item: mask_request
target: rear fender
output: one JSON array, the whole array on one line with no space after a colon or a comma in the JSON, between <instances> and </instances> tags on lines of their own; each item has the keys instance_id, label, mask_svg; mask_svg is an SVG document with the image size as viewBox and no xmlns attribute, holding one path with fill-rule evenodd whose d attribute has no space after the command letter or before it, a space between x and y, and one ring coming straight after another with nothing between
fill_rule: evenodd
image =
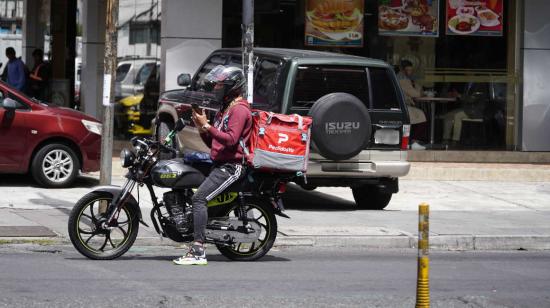
<instances>
[{"instance_id":1,"label":"rear fender","mask_svg":"<svg viewBox=\"0 0 550 308\"><path fill-rule=\"evenodd\" d=\"M98 186L93 188L94 193L95 192L102 192L110 194L113 198L113 200L115 200L119 197L122 192L122 188L118 186L111 185L107 185L105 186ZM131 193L127 199L126 203L130 209L135 211L136 212L137 212L140 223L141 223L146 226L149 227L143 220L141 210L138 203Z\"/></svg>"}]
</instances>

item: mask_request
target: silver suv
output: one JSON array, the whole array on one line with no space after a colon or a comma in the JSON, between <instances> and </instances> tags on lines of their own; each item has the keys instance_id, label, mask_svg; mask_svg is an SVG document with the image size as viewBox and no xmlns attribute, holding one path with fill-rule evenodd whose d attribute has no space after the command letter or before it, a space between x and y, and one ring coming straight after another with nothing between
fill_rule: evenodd
<instances>
[{"instance_id":1,"label":"silver suv","mask_svg":"<svg viewBox=\"0 0 550 308\"><path fill-rule=\"evenodd\" d=\"M411 166L407 160L407 149L410 126L409 118L402 94L392 68L382 61L348 55L302 50L259 48L254 51L255 58L254 97L253 108L282 113L308 115L313 118L312 135L313 140L306 182L296 183L306 189L326 186L351 187L357 206L366 209L382 209L387 206L393 193L398 192L398 178L407 174ZM182 117L190 123L172 142L182 151L209 151L203 143L190 118L190 104L196 102L204 107L212 118L218 108L215 102L208 100L202 91L203 78L211 69L219 64L241 66L241 54L239 49L221 49L212 53L200 67L196 75L183 74L178 77L178 84L187 89L168 91L161 95L155 125L157 137L162 138L172 129L177 118Z\"/></svg>"},{"instance_id":2,"label":"silver suv","mask_svg":"<svg viewBox=\"0 0 550 308\"><path fill-rule=\"evenodd\" d=\"M152 73L156 72L157 68L160 64L159 59L150 57L140 58L142 57L129 57L127 58L123 58L118 61L115 84L115 100L117 101L125 97L138 94L143 93L145 83L148 80Z\"/></svg>"}]
</instances>

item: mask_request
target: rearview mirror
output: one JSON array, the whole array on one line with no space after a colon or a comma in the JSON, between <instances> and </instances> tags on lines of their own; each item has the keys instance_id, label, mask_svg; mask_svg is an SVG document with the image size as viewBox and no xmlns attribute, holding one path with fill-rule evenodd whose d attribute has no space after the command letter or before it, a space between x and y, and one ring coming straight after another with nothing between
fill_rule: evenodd
<instances>
[{"instance_id":1,"label":"rearview mirror","mask_svg":"<svg viewBox=\"0 0 550 308\"><path fill-rule=\"evenodd\" d=\"M190 85L191 83L191 75L189 74L180 74L177 78L177 82L179 86L186 87Z\"/></svg>"},{"instance_id":2,"label":"rearview mirror","mask_svg":"<svg viewBox=\"0 0 550 308\"><path fill-rule=\"evenodd\" d=\"M183 119L181 118L176 122L175 126L175 130L179 132L180 131L185 127L185 124Z\"/></svg>"}]
</instances>

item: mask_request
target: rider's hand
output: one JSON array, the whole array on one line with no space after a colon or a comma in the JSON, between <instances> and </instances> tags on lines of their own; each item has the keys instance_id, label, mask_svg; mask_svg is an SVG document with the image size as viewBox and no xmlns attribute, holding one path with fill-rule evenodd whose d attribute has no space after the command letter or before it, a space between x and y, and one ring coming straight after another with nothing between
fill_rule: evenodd
<instances>
[{"instance_id":1,"label":"rider's hand","mask_svg":"<svg viewBox=\"0 0 550 308\"><path fill-rule=\"evenodd\" d=\"M194 122L196 127L202 132L204 132L203 126L209 123L208 122L208 121L204 112L200 114L195 112L193 109L192 115L192 119Z\"/></svg>"}]
</instances>

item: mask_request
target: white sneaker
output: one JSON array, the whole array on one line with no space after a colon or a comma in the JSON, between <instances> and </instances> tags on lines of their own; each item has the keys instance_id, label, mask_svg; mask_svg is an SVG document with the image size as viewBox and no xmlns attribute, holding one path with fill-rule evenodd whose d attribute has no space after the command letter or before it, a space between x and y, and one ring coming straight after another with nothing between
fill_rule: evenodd
<instances>
[{"instance_id":1,"label":"white sneaker","mask_svg":"<svg viewBox=\"0 0 550 308\"><path fill-rule=\"evenodd\" d=\"M426 150L426 147L422 145L415 141L415 142L411 144L411 149L414 150Z\"/></svg>"},{"instance_id":2,"label":"white sneaker","mask_svg":"<svg viewBox=\"0 0 550 308\"><path fill-rule=\"evenodd\" d=\"M207 265L207 261L204 247L200 245L192 245L189 251L186 255L179 258L178 259L174 259L173 262L178 265Z\"/></svg>"}]
</instances>

